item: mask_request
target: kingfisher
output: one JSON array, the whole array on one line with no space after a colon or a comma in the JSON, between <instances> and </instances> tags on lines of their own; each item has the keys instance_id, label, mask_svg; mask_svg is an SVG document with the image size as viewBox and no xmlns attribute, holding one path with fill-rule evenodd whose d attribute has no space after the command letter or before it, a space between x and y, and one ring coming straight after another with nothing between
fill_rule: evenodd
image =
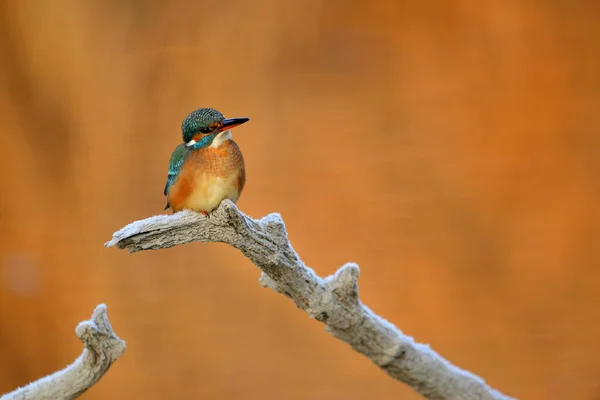
<instances>
[{"instance_id":1,"label":"kingfisher","mask_svg":"<svg viewBox=\"0 0 600 400\"><path fill-rule=\"evenodd\" d=\"M175 148L170 158L168 175L164 191L167 201L165 209L171 208L174 213L186 209L198 212L207 215L219 206L222 200L229 199L235 203L238 199L245 185L245 166L242 154L238 146L232 139L231 129L248 121L250 118L225 118L221 112L212 108L201 108L189 114L182 122L182 134L183 142Z\"/></svg>"}]
</instances>

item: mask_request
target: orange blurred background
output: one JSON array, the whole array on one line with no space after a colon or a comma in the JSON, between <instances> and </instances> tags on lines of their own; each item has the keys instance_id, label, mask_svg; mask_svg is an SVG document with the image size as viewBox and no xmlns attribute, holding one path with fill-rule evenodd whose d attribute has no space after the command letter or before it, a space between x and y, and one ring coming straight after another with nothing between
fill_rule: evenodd
<instances>
[{"instance_id":1,"label":"orange blurred background","mask_svg":"<svg viewBox=\"0 0 600 400\"><path fill-rule=\"evenodd\" d=\"M427 343L452 362L479 375L506 394L529 399L597 399L600 394L600 88L600 3L596 1L350 1L80 1L6 0L0 3L0 96L2 192L0 204L0 394L66 366L83 348L73 331L78 322L89 318L97 303L106 303L113 328L127 343L126 353L83 398L344 399L419 397L333 337L281 295L259 287L259 271L237 251L223 244L194 244L132 255L102 246L115 231L131 221L164 212L163 190L171 151L181 140L180 121L197 107L215 107L229 117L248 116L253 120L232 132L245 155L248 181L238 206L252 217L281 212L293 245L305 262L325 277L347 260L361 265L360 289L363 302L420 342Z\"/></svg>"}]
</instances>

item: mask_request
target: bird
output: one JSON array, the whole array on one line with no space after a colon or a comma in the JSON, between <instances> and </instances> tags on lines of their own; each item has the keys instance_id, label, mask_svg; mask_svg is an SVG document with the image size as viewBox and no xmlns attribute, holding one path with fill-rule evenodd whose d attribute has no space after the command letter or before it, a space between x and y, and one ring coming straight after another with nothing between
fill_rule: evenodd
<instances>
[{"instance_id":1,"label":"bird","mask_svg":"<svg viewBox=\"0 0 600 400\"><path fill-rule=\"evenodd\" d=\"M219 206L224 199L229 199L236 203L240 196L246 181L244 158L239 147L232 138L231 129L249 121L249 118L225 118L221 112L213 108L200 108L190 113L183 121L181 126L183 142L175 148L170 158L168 174L163 194L167 197L166 211L169 207L175 213L185 209L201 213L206 216Z\"/></svg>"}]
</instances>

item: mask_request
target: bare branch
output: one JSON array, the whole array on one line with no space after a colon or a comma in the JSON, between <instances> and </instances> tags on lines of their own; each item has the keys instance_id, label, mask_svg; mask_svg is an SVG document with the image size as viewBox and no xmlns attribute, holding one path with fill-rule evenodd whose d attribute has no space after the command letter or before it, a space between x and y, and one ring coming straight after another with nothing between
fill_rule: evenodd
<instances>
[{"instance_id":1,"label":"bare branch","mask_svg":"<svg viewBox=\"0 0 600 400\"><path fill-rule=\"evenodd\" d=\"M131 252L160 249L193 242L224 242L238 249L263 271L260 283L290 298L311 317L325 324L326 330L368 358L392 377L407 384L428 399L510 399L491 388L480 378L451 364L426 345L416 343L393 325L374 313L359 301L357 280L359 275L359 266L350 263L343 266L332 276L322 279L303 263L289 242L284 222L279 214L270 214L259 220L253 219L240 212L231 201L226 200L208 217L187 210L171 215L160 215L131 223L114 234L112 240L106 243L107 247L116 246Z\"/></svg>"},{"instance_id":2,"label":"bare branch","mask_svg":"<svg viewBox=\"0 0 600 400\"><path fill-rule=\"evenodd\" d=\"M110 367L125 351L125 342L118 337L113 331L107 316L105 304L97 306L90 320L80 322L76 328L76 334L85 346L83 353L72 364L61 370L15 390L2 396L0 400L18 400L73 399L78 397L93 385L107 372Z\"/></svg>"}]
</instances>

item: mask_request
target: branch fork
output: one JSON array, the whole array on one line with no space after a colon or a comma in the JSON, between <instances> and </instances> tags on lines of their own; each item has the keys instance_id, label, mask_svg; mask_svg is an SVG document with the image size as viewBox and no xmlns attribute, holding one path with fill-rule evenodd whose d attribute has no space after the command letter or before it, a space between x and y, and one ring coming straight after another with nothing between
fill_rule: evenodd
<instances>
[{"instance_id":1,"label":"branch fork","mask_svg":"<svg viewBox=\"0 0 600 400\"><path fill-rule=\"evenodd\" d=\"M258 220L251 218L239 211L235 204L229 200L224 200L214 212L207 216L187 210L170 215L160 215L131 223L115 233L106 246L126 249L131 253L144 250L156 250L194 242L220 242L229 244L239 250L261 270L260 284L288 297L311 317L323 323L331 334L368 358L391 377L408 385L427 399L511 399L487 385L484 380L453 365L426 345L417 343L392 324L379 316L360 302L358 288L359 266L353 263L344 264L333 276L322 278L303 263L289 241L284 222L279 214L273 213Z\"/></svg>"}]
</instances>

